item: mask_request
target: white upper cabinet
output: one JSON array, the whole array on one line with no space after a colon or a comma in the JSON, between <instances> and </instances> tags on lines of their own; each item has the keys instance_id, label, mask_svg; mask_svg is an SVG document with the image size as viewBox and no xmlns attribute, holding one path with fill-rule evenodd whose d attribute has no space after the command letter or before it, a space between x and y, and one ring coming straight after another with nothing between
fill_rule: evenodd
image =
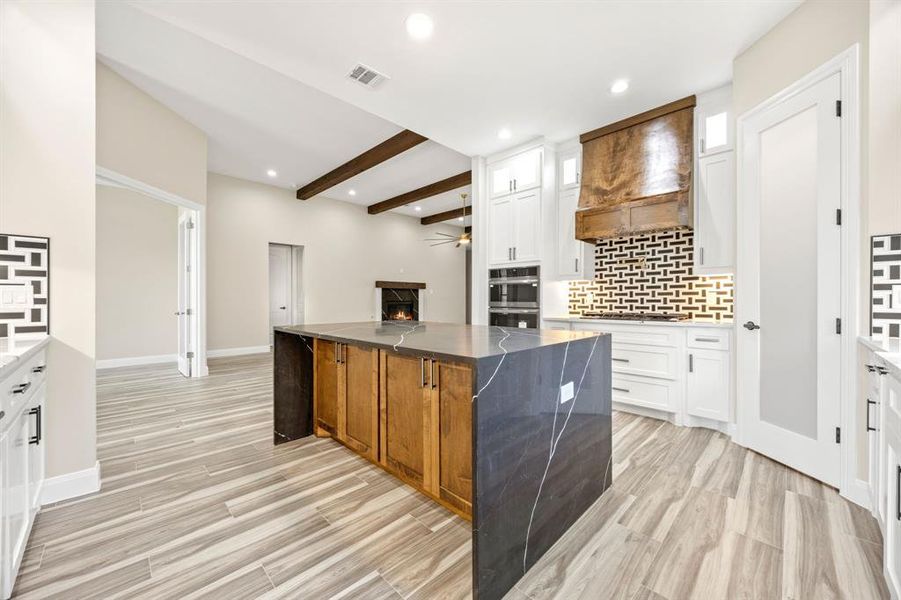
<instances>
[{"instance_id":1,"label":"white upper cabinet","mask_svg":"<svg viewBox=\"0 0 901 600\"><path fill-rule=\"evenodd\" d=\"M735 121L732 106L731 85L727 85L698 96L697 105L695 111L695 121L697 148L697 156L705 156L734 149Z\"/></svg>"},{"instance_id":2,"label":"white upper cabinet","mask_svg":"<svg viewBox=\"0 0 901 600\"><path fill-rule=\"evenodd\" d=\"M699 96L695 114L696 147L695 176L694 271L699 274L733 273L734 269L735 216L734 117L731 106L731 86L725 86Z\"/></svg>"},{"instance_id":3,"label":"white upper cabinet","mask_svg":"<svg viewBox=\"0 0 901 600\"><path fill-rule=\"evenodd\" d=\"M541 183L541 170L542 156L541 149L532 149L489 165L488 169L489 173L488 179L491 198L494 198L540 187Z\"/></svg>"},{"instance_id":4,"label":"white upper cabinet","mask_svg":"<svg viewBox=\"0 0 901 600\"><path fill-rule=\"evenodd\" d=\"M557 168L558 193L556 242L557 260L557 275L561 278L586 278L585 273L592 267L591 263L592 245L580 241L575 238L575 214L578 208L581 173L581 156L580 147L558 153Z\"/></svg>"},{"instance_id":5,"label":"white upper cabinet","mask_svg":"<svg viewBox=\"0 0 901 600\"><path fill-rule=\"evenodd\" d=\"M527 191L492 199L489 203L488 235L489 239L489 261L491 265L500 265L514 263L533 263L540 260L540 189L532 189Z\"/></svg>"}]
</instances>

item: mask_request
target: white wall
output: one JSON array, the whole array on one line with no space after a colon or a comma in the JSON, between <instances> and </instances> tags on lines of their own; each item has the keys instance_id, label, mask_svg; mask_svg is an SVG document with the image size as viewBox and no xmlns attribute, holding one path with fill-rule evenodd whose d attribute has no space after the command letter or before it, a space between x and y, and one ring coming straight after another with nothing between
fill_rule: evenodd
<instances>
[{"instance_id":1,"label":"white wall","mask_svg":"<svg viewBox=\"0 0 901 600\"><path fill-rule=\"evenodd\" d=\"M49 347L47 415L47 475L51 477L92 468L96 465L95 386L95 54L94 3L90 1L52 2L21 2L6 0L0 3L0 181L0 231L49 237L51 285L50 317L52 341Z\"/></svg>"},{"instance_id":2,"label":"white wall","mask_svg":"<svg viewBox=\"0 0 901 600\"><path fill-rule=\"evenodd\" d=\"M450 244L432 248L424 239L437 231L459 233L459 228L445 225L421 226L417 219L388 213L369 215L363 206L325 198L303 201L295 199L293 191L210 173L207 186L208 300L208 349L217 350L268 345L268 246L270 242L304 246L305 321L312 323L377 320L374 310L374 280L398 280L426 282L424 301L427 320L463 323L465 319L465 251Z\"/></svg>"},{"instance_id":3,"label":"white wall","mask_svg":"<svg viewBox=\"0 0 901 600\"><path fill-rule=\"evenodd\" d=\"M194 126L126 80L102 63L97 63L97 164L155 187L201 204L206 201L207 139L203 131Z\"/></svg>"},{"instance_id":4,"label":"white wall","mask_svg":"<svg viewBox=\"0 0 901 600\"><path fill-rule=\"evenodd\" d=\"M125 189L97 185L97 360L169 355L174 359L177 349L177 322L174 313L177 309L177 243L178 211L177 207Z\"/></svg>"}]
</instances>

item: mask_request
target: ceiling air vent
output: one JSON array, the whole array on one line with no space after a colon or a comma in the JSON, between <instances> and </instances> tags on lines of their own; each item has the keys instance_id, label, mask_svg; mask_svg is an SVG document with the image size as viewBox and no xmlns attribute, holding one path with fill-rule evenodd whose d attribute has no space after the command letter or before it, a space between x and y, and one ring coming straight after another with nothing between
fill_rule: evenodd
<instances>
[{"instance_id":1,"label":"ceiling air vent","mask_svg":"<svg viewBox=\"0 0 901 600\"><path fill-rule=\"evenodd\" d=\"M385 80L389 78L387 76L363 64L357 64L348 75L349 78L369 88L376 88Z\"/></svg>"}]
</instances>

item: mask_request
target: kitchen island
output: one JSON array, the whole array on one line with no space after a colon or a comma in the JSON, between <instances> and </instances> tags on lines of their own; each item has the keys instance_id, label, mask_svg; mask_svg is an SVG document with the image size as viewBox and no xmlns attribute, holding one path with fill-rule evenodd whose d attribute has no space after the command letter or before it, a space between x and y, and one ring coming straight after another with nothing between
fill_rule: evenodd
<instances>
[{"instance_id":1,"label":"kitchen island","mask_svg":"<svg viewBox=\"0 0 901 600\"><path fill-rule=\"evenodd\" d=\"M499 600L611 484L611 336L587 332L518 329L425 322L394 322L390 321L276 327L274 346L274 442L278 444L311 435L330 436L473 523L473 596L482 600Z\"/></svg>"}]
</instances>

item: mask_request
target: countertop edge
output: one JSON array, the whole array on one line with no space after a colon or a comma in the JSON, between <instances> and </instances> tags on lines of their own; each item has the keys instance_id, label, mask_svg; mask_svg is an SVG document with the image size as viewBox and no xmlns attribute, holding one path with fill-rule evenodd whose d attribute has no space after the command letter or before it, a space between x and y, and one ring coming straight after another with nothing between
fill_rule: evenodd
<instances>
[{"instance_id":1,"label":"countertop edge","mask_svg":"<svg viewBox=\"0 0 901 600\"><path fill-rule=\"evenodd\" d=\"M901 380L901 341L895 342L899 349L894 352L889 348L885 348L885 341L881 339L878 341L869 336L858 336L858 342L875 353L886 362L893 377L897 379Z\"/></svg>"},{"instance_id":2,"label":"countertop edge","mask_svg":"<svg viewBox=\"0 0 901 600\"><path fill-rule=\"evenodd\" d=\"M16 360L0 367L0 381L2 381L38 352L49 344L51 336L47 335L33 346L21 354L16 356Z\"/></svg>"},{"instance_id":3,"label":"countertop edge","mask_svg":"<svg viewBox=\"0 0 901 600\"><path fill-rule=\"evenodd\" d=\"M323 339L329 341L344 341L357 343L363 346L387 350L392 350L399 353L414 356L426 355L447 360L475 365L482 360L495 358L509 354L515 354L537 349L535 348L511 349L504 352L500 352L479 356L470 356L404 346L387 343L381 343L356 339L340 335L340 332L328 333L318 333L297 331L284 326L277 326L272 329L277 332L304 337ZM578 341L582 339L591 339L595 337L600 337L607 334L603 332L593 332L588 331L580 333L590 334L578 339L568 341ZM547 346L565 343L568 340L561 340ZM517 328L506 328L513 330Z\"/></svg>"}]
</instances>

